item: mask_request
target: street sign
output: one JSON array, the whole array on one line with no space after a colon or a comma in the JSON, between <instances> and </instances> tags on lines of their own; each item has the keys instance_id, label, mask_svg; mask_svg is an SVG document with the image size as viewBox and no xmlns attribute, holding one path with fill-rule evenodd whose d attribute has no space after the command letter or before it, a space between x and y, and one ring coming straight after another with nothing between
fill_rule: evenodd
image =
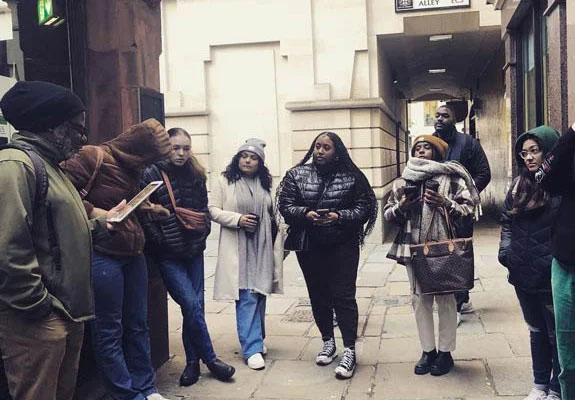
<instances>
[{"instance_id":1,"label":"street sign","mask_svg":"<svg viewBox=\"0 0 575 400\"><path fill-rule=\"evenodd\" d=\"M54 16L54 10L52 0L37 0L37 10L38 24L43 25L50 19Z\"/></svg>"},{"instance_id":2,"label":"street sign","mask_svg":"<svg viewBox=\"0 0 575 400\"><path fill-rule=\"evenodd\" d=\"M418 11L422 11L455 8L470 7L470 0L395 0L395 8L396 12Z\"/></svg>"}]
</instances>

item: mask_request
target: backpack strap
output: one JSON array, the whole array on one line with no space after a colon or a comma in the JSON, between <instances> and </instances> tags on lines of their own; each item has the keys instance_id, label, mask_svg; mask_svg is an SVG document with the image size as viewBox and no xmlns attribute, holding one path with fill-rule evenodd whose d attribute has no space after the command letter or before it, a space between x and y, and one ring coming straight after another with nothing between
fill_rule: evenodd
<instances>
[{"instance_id":1,"label":"backpack strap","mask_svg":"<svg viewBox=\"0 0 575 400\"><path fill-rule=\"evenodd\" d=\"M96 156L97 156L95 168L92 174L85 187L79 191L81 198L84 200L87 196L92 188L94 183L103 163L104 153L103 149L96 145Z\"/></svg>"},{"instance_id":2,"label":"backpack strap","mask_svg":"<svg viewBox=\"0 0 575 400\"><path fill-rule=\"evenodd\" d=\"M18 145L11 144L1 147L1 149L12 148L20 150L27 154L33 165L35 176L35 185L36 189L33 204L34 214L35 218L42 209L46 209L46 217L48 232L48 241L52 254L56 270L61 270L61 252L56 233L54 221L52 216L50 203L47 199L49 184L48 176L44 160L40 156L36 151L31 148Z\"/></svg>"}]
</instances>

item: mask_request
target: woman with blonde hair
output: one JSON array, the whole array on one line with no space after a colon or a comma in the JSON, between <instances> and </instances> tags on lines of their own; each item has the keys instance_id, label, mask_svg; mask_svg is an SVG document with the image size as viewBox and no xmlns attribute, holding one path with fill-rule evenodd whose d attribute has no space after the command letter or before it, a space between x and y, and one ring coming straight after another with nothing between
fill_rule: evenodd
<instances>
[{"instance_id":1,"label":"woman with blonde hair","mask_svg":"<svg viewBox=\"0 0 575 400\"><path fill-rule=\"evenodd\" d=\"M183 128L173 128L168 131L172 148L171 159L161 161L149 167L144 171L141 182L142 188L153 181L163 180L165 184L152 194L151 201L164 207L170 211L170 215L164 219L147 221L143 224L147 239L148 251L158 260L161 273L170 296L180 305L183 318L182 339L186 355L186 366L179 380L180 386L190 386L198 381L200 374L200 358L217 379L225 381L232 377L236 369L217 358L213 348L205 319L204 294L204 252L210 229L205 171L192 152L190 135ZM195 212L200 222L195 226L189 226L179 213L181 208Z\"/></svg>"}]
</instances>

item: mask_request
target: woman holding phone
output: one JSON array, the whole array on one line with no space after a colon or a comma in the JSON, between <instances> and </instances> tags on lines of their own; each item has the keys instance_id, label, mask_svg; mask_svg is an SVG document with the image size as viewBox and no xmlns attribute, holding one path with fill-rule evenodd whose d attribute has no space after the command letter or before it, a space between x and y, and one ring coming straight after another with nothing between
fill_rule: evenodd
<instances>
[{"instance_id":1,"label":"woman holding phone","mask_svg":"<svg viewBox=\"0 0 575 400\"><path fill-rule=\"evenodd\" d=\"M297 258L305 278L314 317L324 343L316 358L316 363L323 366L331 363L337 355L334 333L333 314L334 309L342 334L344 349L342 358L335 370L336 377L342 379L352 378L356 364L355 346L358 324L358 309L355 297L360 245L373 228L377 215L377 200L368 180L351 159L347 149L339 136L332 132L322 132L313 141L307 153L298 165L287 172L278 190L278 207L289 227L286 249L297 251Z\"/></svg>"},{"instance_id":2,"label":"woman holding phone","mask_svg":"<svg viewBox=\"0 0 575 400\"><path fill-rule=\"evenodd\" d=\"M143 254L145 238L139 219L158 218L168 215L168 210L146 201L123 220L122 227L108 242L94 245L92 265L92 278L96 319L89 324L96 362L109 387L111 397L116 400L164 400L155 387L155 372L152 364L149 332L147 323L148 281L146 260ZM77 156L65 162L63 167L72 182L82 195L88 215L95 216L105 212L124 199L131 199L139 192L141 171L147 166L169 157L171 150L169 138L163 126L156 120L150 119L132 127L115 138L98 146L84 146Z\"/></svg>"},{"instance_id":3,"label":"woman holding phone","mask_svg":"<svg viewBox=\"0 0 575 400\"><path fill-rule=\"evenodd\" d=\"M266 297L273 293L283 293L283 238L276 222L271 194L272 178L268 169L265 165L265 142L259 139L248 139L239 149L219 179L214 185L210 194L209 210L212 220L221 225L218 260L216 268L214 288L214 300L236 300L237 330L245 361L250 368L257 370L265 369L265 362L262 356L268 352L264 344Z\"/></svg>"},{"instance_id":4,"label":"woman holding phone","mask_svg":"<svg viewBox=\"0 0 575 400\"><path fill-rule=\"evenodd\" d=\"M191 151L191 138L188 132L181 128L168 129L172 150L170 159L160 161L147 168L142 175L141 186L144 187L155 180L165 182L150 198L153 203L161 205L170 211L169 217L161 220L150 220L142 222L146 235L148 252L158 261L160 271L169 294L180 307L183 317L182 339L186 356L186 366L179 380L180 386L191 386L198 381L200 374L200 358L216 379L225 381L231 378L236 371L233 367L218 359L214 350L205 319L204 294L204 252L210 229L205 171ZM182 208L194 213L199 222L187 221L181 213Z\"/></svg>"},{"instance_id":5,"label":"woman holding phone","mask_svg":"<svg viewBox=\"0 0 575 400\"><path fill-rule=\"evenodd\" d=\"M479 194L468 171L456 161L443 162L449 145L441 139L431 135L421 135L414 140L410 158L400 178L394 181L392 191L384 210L385 220L397 223L401 228L387 256L406 266L413 294L412 301L421 345L424 353L414 367L414 374L421 375L430 373L435 376L443 375L449 372L454 364L451 351L455 350L457 322L457 304L453 294L439 295L421 294L419 285L415 278L411 262L410 245L422 243L425 239L420 232L429 232L429 240L447 240L449 230L444 218L435 215L435 210L439 208L439 213L447 212L454 223L460 218L471 214L479 200ZM433 302L437 302L439 318L439 335L438 352L436 349L433 316Z\"/></svg>"}]
</instances>

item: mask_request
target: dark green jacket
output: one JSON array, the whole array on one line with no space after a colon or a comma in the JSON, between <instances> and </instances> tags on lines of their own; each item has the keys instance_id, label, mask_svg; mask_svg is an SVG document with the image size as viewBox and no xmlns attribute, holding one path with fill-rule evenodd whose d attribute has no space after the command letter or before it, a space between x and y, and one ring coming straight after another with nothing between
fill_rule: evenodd
<instances>
[{"instance_id":1,"label":"dark green jacket","mask_svg":"<svg viewBox=\"0 0 575 400\"><path fill-rule=\"evenodd\" d=\"M50 202L50 208L35 213L33 204L36 188L34 168L30 159L23 151L16 149L3 149L0 153L0 309L16 310L26 314L29 318L40 318L54 309L74 321L80 322L93 318L94 312L93 293L91 281L92 230L96 237L108 236L104 219L89 220L79 194L57 164L65 159L54 145L37 135L25 132L13 135L13 143L33 147L45 162L49 185L46 201ZM52 215L55 237L59 252L49 245L48 232L48 212Z\"/></svg>"}]
</instances>

